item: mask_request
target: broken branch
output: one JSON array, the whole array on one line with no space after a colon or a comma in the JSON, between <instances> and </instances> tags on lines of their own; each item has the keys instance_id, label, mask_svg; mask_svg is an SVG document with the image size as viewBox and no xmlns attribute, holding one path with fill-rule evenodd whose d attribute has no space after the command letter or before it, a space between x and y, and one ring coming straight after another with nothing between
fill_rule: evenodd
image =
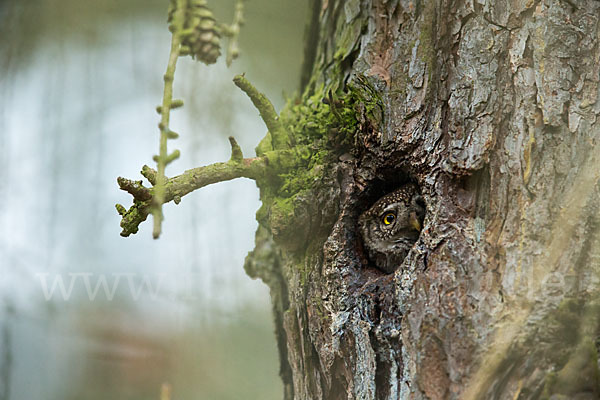
<instances>
[{"instance_id":1,"label":"broken branch","mask_svg":"<svg viewBox=\"0 0 600 400\"><path fill-rule=\"evenodd\" d=\"M267 97L256 89L243 75L236 75L233 80L236 85L249 96L253 104L258 110L263 121L271 134L273 149L277 150L289 148L288 138L288 133L283 126L273 105Z\"/></svg>"},{"instance_id":2,"label":"broken branch","mask_svg":"<svg viewBox=\"0 0 600 400\"><path fill-rule=\"evenodd\" d=\"M266 152L262 156L251 158L244 158L240 147L234 138L230 136L231 156L228 161L195 168L186 171L180 175L166 179L163 196L164 204L173 201L178 204L182 197L196 190L211 184L243 177L260 182L267 180L277 179L278 175L299 167L306 162L306 153L310 151L307 146L299 146L293 149L277 150ZM152 210L156 194L156 187L150 188L144 187L142 182L119 177L118 181L121 189L131 194L134 198L133 204L128 210L120 204L115 205L122 218L120 225L122 229L121 236L127 237L138 232L139 226L147 217ZM155 182L157 171L145 165L140 173L152 183Z\"/></svg>"},{"instance_id":3,"label":"broken branch","mask_svg":"<svg viewBox=\"0 0 600 400\"><path fill-rule=\"evenodd\" d=\"M162 194L162 204L178 199L195 190L213 183L230 180L235 178L244 177L256 180L262 179L266 172L268 156L244 159L241 149L233 137L229 138L232 150L230 160L188 170L182 174L171 178L167 178L163 186ZM118 183L121 189L131 194L134 198L134 204L127 210L120 204L115 205L122 218L120 225L123 229L120 235L126 237L137 232L141 223L146 220L148 214L152 212L156 199L156 186L152 188L143 187L142 181L134 181L119 176ZM145 165L140 173L152 184L156 184L157 171Z\"/></svg>"}]
</instances>

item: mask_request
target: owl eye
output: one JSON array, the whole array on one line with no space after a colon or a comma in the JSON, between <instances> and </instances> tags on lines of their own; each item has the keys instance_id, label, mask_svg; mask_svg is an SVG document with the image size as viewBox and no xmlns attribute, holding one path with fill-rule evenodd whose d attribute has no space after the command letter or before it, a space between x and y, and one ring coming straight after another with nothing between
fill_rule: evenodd
<instances>
[{"instance_id":1,"label":"owl eye","mask_svg":"<svg viewBox=\"0 0 600 400\"><path fill-rule=\"evenodd\" d=\"M385 225L390 225L394 223L396 217L394 213L391 212L384 215L382 220Z\"/></svg>"}]
</instances>

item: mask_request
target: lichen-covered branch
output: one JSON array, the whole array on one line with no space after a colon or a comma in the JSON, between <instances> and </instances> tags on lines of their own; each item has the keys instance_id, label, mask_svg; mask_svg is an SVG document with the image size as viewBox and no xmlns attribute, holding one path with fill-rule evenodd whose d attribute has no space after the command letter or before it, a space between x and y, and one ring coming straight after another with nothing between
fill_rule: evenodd
<instances>
[{"instance_id":1,"label":"lichen-covered branch","mask_svg":"<svg viewBox=\"0 0 600 400\"><path fill-rule=\"evenodd\" d=\"M278 175L296 168L304 162L302 155L307 149L301 146L297 149L277 150L267 152L260 157L244 158L240 147L233 137L229 137L232 155L228 161L195 168L186 171L182 174L166 179L163 194L163 204L172 201L178 204L183 196L208 185L238 178L249 178L261 183L277 179ZM121 236L126 237L137 232L141 223L145 221L151 212L156 200L156 186L149 188L144 186L142 182L119 177L117 181L121 189L131 194L134 199L133 204L128 210L120 204L116 204L116 209L122 217L121 225L122 229ZM151 184L155 184L158 172L144 164L141 173Z\"/></svg>"},{"instance_id":2,"label":"lichen-covered branch","mask_svg":"<svg viewBox=\"0 0 600 400\"><path fill-rule=\"evenodd\" d=\"M230 161L217 163L188 170L182 174L165 180L160 191L162 205L171 201L178 203L184 195L210 184L242 177L258 180L265 174L267 161L266 157L249 158L245 159L239 146L233 137L229 137L232 150ZM121 177L117 179L120 188L133 196L134 204L127 210L120 204L116 205L117 210L122 217L121 225L123 229L121 235L126 237L137 232L140 225L154 209L157 199L158 192L156 183L159 176L156 170L144 165L141 173L154 187L150 188L144 187L142 181L135 181Z\"/></svg>"},{"instance_id":3,"label":"lichen-covered branch","mask_svg":"<svg viewBox=\"0 0 600 400\"><path fill-rule=\"evenodd\" d=\"M260 92L243 76L236 76L234 81L251 99L269 130L266 138L272 138L272 144L262 147L255 158L244 158L240 147L232 136L229 139L232 151L229 161L191 169L178 176L167 178L164 173L164 169L168 163L179 157L179 151L175 150L170 155L166 155L166 140L179 136L168 129L168 110L182 105L181 100L172 100L172 79L166 77L174 71L174 64L169 66L168 72L165 76L165 101L157 109L163 117L160 124L161 132L161 154L154 158L158 165L158 171L144 165L140 173L152 184L151 188L145 187L142 182L119 177L118 182L121 189L131 194L135 200L129 210L120 204L115 205L122 218L121 224L122 230L121 235L126 236L137 233L140 224L147 219L149 214L153 214L154 220L153 238L157 238L160 233L162 217L162 205L173 200L177 205L183 196L195 190L210 184L242 177L253 179L260 185L264 184L279 188L283 176L299 166L308 164L313 151L305 144L290 148L287 140L288 132L283 126L272 104L265 95Z\"/></svg>"},{"instance_id":4,"label":"lichen-covered branch","mask_svg":"<svg viewBox=\"0 0 600 400\"><path fill-rule=\"evenodd\" d=\"M256 89L243 75L237 75L234 79L234 83L249 96L253 104L259 111L261 117L270 132L272 139L272 144L274 149L284 149L290 147L288 141L289 138L288 133L283 126L273 105L267 97Z\"/></svg>"}]
</instances>

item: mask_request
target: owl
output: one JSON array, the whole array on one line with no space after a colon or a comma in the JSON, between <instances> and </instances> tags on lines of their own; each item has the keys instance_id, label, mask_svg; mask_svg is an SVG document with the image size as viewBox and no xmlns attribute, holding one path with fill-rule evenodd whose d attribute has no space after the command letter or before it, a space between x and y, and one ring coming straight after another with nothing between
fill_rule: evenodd
<instances>
[{"instance_id":1,"label":"owl","mask_svg":"<svg viewBox=\"0 0 600 400\"><path fill-rule=\"evenodd\" d=\"M415 184L409 183L377 200L374 204L359 217L359 229L362 236L364 246L367 251L369 259L381 270L387 273L395 271L419 237L425 213L425 203Z\"/></svg>"}]
</instances>

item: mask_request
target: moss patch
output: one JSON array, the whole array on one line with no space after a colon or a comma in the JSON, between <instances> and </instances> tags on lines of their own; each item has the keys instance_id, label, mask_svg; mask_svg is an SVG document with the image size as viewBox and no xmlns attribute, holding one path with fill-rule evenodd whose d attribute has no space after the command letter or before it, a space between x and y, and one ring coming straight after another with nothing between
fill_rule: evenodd
<instances>
[{"instance_id":1,"label":"moss patch","mask_svg":"<svg viewBox=\"0 0 600 400\"><path fill-rule=\"evenodd\" d=\"M277 244L288 250L298 251L304 248L311 228L311 213L305 208L311 206L313 193L327 170L329 164L352 146L365 119L380 119L380 101L364 83L359 86L348 86L345 92L334 94L330 87L320 86L312 92L288 101L279 118L283 127L287 132L291 146L289 151L273 151L269 133L261 142L257 148L257 155L266 155L274 173L266 180L260 183L262 207L257 214L257 221L270 229Z\"/></svg>"}]
</instances>

